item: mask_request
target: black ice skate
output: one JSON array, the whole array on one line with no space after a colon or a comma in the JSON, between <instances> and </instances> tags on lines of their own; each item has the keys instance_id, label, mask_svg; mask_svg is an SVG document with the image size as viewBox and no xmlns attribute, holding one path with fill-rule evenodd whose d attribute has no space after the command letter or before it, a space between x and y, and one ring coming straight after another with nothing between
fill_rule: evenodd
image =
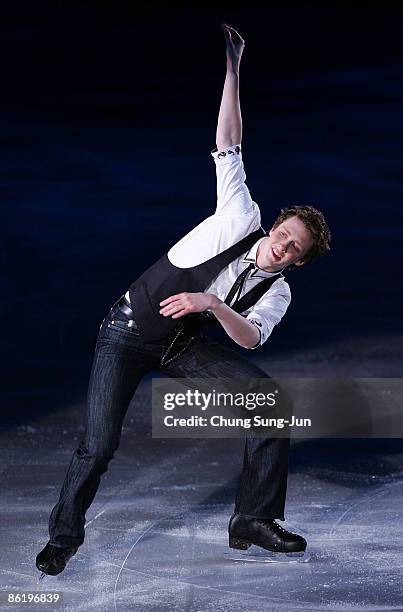
<instances>
[{"instance_id":1,"label":"black ice skate","mask_svg":"<svg viewBox=\"0 0 403 612\"><path fill-rule=\"evenodd\" d=\"M230 520L228 531L229 531L229 544L230 548L242 551L246 551L250 546L255 545L262 548L257 550L253 549L250 553L246 553L230 554L230 558L234 560L245 560L267 562L275 562L306 561L310 559L304 554L307 544L306 540L300 535L287 531L272 519L262 519L240 514L234 514ZM268 553L276 553L275 555Z\"/></svg>"},{"instance_id":2,"label":"black ice skate","mask_svg":"<svg viewBox=\"0 0 403 612\"><path fill-rule=\"evenodd\" d=\"M50 575L54 576L62 572L70 558L77 552L78 547L59 548L53 545L48 542L42 551L36 556L36 566L42 573L39 580L44 579L44 575Z\"/></svg>"}]
</instances>

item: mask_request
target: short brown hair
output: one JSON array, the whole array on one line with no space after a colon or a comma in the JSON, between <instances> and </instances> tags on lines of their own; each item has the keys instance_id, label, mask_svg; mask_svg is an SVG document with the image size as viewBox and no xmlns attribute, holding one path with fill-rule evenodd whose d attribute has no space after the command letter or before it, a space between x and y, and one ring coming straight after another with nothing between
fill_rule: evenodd
<instances>
[{"instance_id":1,"label":"short brown hair","mask_svg":"<svg viewBox=\"0 0 403 612\"><path fill-rule=\"evenodd\" d=\"M311 205L292 205L281 210L272 227L276 227L288 218L296 216L300 219L312 234L313 244L303 258L304 261L308 262L318 257L323 255L330 250L331 233L322 213Z\"/></svg>"}]
</instances>

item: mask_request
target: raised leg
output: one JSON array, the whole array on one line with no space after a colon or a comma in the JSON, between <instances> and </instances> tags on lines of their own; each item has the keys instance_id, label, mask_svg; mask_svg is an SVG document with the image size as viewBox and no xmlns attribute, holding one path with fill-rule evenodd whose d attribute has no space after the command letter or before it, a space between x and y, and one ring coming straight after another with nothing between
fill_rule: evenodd
<instances>
[{"instance_id":1,"label":"raised leg","mask_svg":"<svg viewBox=\"0 0 403 612\"><path fill-rule=\"evenodd\" d=\"M142 350L137 331L111 325L112 316L117 319L117 314L112 311L102 324L98 339L88 389L84 436L72 456L61 490L58 502L52 510L49 520L50 543L56 547L80 546L84 540L85 514L93 500L100 483L101 475L106 472L108 465L119 445L124 416L141 378L152 366Z\"/></svg>"}]
</instances>

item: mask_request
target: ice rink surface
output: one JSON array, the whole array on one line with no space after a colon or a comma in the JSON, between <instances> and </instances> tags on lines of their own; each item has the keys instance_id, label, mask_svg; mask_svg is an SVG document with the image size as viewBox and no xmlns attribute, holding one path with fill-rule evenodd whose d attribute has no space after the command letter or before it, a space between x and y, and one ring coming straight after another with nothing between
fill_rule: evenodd
<instances>
[{"instance_id":1,"label":"ice rink surface","mask_svg":"<svg viewBox=\"0 0 403 612\"><path fill-rule=\"evenodd\" d=\"M87 514L86 540L61 574L38 583L39 574L34 559L48 539L47 522L72 453L82 432L83 402L2 432L1 590L61 591L64 599L60 609L109 611L142 610L210 611L265 610L402 610L402 547L403 457L401 440L299 440L292 444L285 521L280 524L303 535L308 541L306 563L264 563L230 560L227 533L242 457L243 440L169 440L152 438L150 407L151 381L147 377L141 384L126 416L121 444ZM302 375L320 358L322 375L337 374L337 356L345 365L358 347L340 345L318 351L291 354L270 364L266 355L255 360L275 374ZM375 348L355 375L385 376L384 363ZM393 343L390 338L389 376L398 376L399 362L393 366Z\"/></svg>"}]
</instances>

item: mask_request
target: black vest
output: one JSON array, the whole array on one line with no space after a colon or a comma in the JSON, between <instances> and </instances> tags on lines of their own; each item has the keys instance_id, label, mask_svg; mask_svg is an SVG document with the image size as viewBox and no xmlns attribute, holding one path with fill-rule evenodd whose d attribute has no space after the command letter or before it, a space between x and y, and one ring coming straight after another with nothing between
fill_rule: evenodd
<instances>
[{"instance_id":1,"label":"black vest","mask_svg":"<svg viewBox=\"0 0 403 612\"><path fill-rule=\"evenodd\" d=\"M183 292L203 292L205 289L222 270L238 257L249 250L255 242L266 235L262 227L251 233L225 250L204 262L189 268L180 268L172 264L169 260L166 253L151 266L135 281L129 286L129 294L134 314L135 320L144 343L163 342L168 334L177 324L180 319L174 319L159 314L160 302L172 295ZM273 282L279 278L280 274L263 280L240 299L234 309L241 312L252 306L266 292Z\"/></svg>"}]
</instances>

